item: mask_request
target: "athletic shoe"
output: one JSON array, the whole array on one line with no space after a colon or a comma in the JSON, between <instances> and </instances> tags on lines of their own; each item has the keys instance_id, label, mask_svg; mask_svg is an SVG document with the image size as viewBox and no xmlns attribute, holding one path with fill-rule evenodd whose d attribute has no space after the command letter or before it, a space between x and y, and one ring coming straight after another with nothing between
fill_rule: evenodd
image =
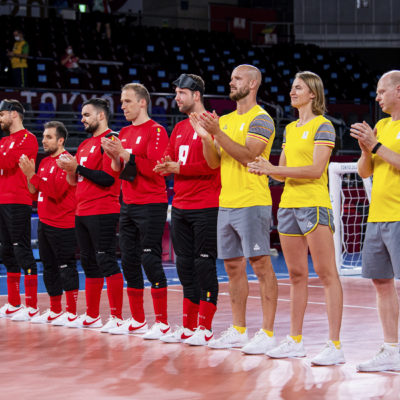
<instances>
[{"instance_id":1,"label":"athletic shoe","mask_svg":"<svg viewBox=\"0 0 400 400\"><path fill-rule=\"evenodd\" d=\"M222 335L217 339L213 339L208 342L208 347L216 349L224 349L236 347L242 347L248 342L248 338L247 329L245 333L241 334L237 329L232 326L231 325L229 329L222 333Z\"/></svg>"},{"instance_id":2,"label":"athletic shoe","mask_svg":"<svg viewBox=\"0 0 400 400\"><path fill-rule=\"evenodd\" d=\"M206 346L213 337L213 335L212 331L208 330L203 327L198 327L195 331L193 335L184 341L184 343L189 345L196 346Z\"/></svg>"},{"instance_id":3,"label":"athletic shoe","mask_svg":"<svg viewBox=\"0 0 400 400\"><path fill-rule=\"evenodd\" d=\"M34 317L39 314L39 308L33 309L35 308L29 307L21 307L21 309L14 314L11 318L12 321L18 321L16 322L25 321L29 321Z\"/></svg>"},{"instance_id":4,"label":"athletic shoe","mask_svg":"<svg viewBox=\"0 0 400 400\"><path fill-rule=\"evenodd\" d=\"M0 309L0 317L5 318L10 318L23 307L23 305L15 306L13 306L8 303L5 303Z\"/></svg>"},{"instance_id":5,"label":"athletic shoe","mask_svg":"<svg viewBox=\"0 0 400 400\"><path fill-rule=\"evenodd\" d=\"M58 326L67 326L67 323L72 323L77 320L78 316L75 314L70 313L68 312L64 312L60 317L56 319L51 322L51 325Z\"/></svg>"},{"instance_id":6,"label":"athletic shoe","mask_svg":"<svg viewBox=\"0 0 400 400\"><path fill-rule=\"evenodd\" d=\"M100 328L103 326L102 321L100 316L96 317L98 318L93 318L89 316L85 313L77 318L73 321L65 325L71 328L80 328L87 329Z\"/></svg>"},{"instance_id":7,"label":"athletic shoe","mask_svg":"<svg viewBox=\"0 0 400 400\"><path fill-rule=\"evenodd\" d=\"M156 321L147 333L146 333L141 337L144 339L154 340L159 339L164 335L171 330L170 326L167 324L161 323L163 322Z\"/></svg>"},{"instance_id":8,"label":"athletic shoe","mask_svg":"<svg viewBox=\"0 0 400 400\"><path fill-rule=\"evenodd\" d=\"M266 355L272 358L277 358L298 357L303 357L307 354L304 348L303 341L297 342L294 341L293 338L288 335L285 340L282 341L280 345L274 348L267 351Z\"/></svg>"},{"instance_id":9,"label":"athletic shoe","mask_svg":"<svg viewBox=\"0 0 400 400\"><path fill-rule=\"evenodd\" d=\"M333 342L329 340L323 350L316 356L311 360L311 364L316 365L332 365L341 364L345 363L345 359L344 354L342 349L337 349Z\"/></svg>"},{"instance_id":10,"label":"athletic shoe","mask_svg":"<svg viewBox=\"0 0 400 400\"><path fill-rule=\"evenodd\" d=\"M394 346L389 345L384 343L381 347L379 351L372 359L362 363L356 366L358 371L367 372L374 372L390 370L399 371L400 369L400 359L399 348Z\"/></svg>"},{"instance_id":11,"label":"athletic shoe","mask_svg":"<svg viewBox=\"0 0 400 400\"><path fill-rule=\"evenodd\" d=\"M254 336L246 345L242 347L241 351L246 354L265 354L269 350L276 347L276 340L274 336L271 337L267 335L263 329L260 329Z\"/></svg>"},{"instance_id":12,"label":"athletic shoe","mask_svg":"<svg viewBox=\"0 0 400 400\"><path fill-rule=\"evenodd\" d=\"M160 338L161 341L167 343L180 343L192 337L194 333L195 332L187 328L181 327L178 326L174 331L171 330L165 334Z\"/></svg>"},{"instance_id":13,"label":"athletic shoe","mask_svg":"<svg viewBox=\"0 0 400 400\"><path fill-rule=\"evenodd\" d=\"M48 310L42 314L40 316L39 314L31 318L30 322L36 324L40 324L51 323L58 319L59 318L65 313L61 311L59 314L55 313L49 309Z\"/></svg>"},{"instance_id":14,"label":"athletic shoe","mask_svg":"<svg viewBox=\"0 0 400 400\"><path fill-rule=\"evenodd\" d=\"M124 321L121 319L111 315L109 318L107 323L101 328L100 332L105 333L109 333L111 329L117 328L118 327L122 325Z\"/></svg>"},{"instance_id":15,"label":"athletic shoe","mask_svg":"<svg viewBox=\"0 0 400 400\"><path fill-rule=\"evenodd\" d=\"M143 322L137 322L134 318L130 318L130 319L123 321L123 323L119 326L109 330L109 333L112 334L121 335L126 334L124 335L133 334L140 334L148 332L148 326L146 320Z\"/></svg>"}]
</instances>

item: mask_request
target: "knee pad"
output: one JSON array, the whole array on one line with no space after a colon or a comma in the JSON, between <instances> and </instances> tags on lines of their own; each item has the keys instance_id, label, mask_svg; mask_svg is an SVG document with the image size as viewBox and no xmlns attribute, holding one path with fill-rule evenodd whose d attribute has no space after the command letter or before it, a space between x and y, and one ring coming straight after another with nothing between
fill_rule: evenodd
<instances>
[{"instance_id":1,"label":"knee pad","mask_svg":"<svg viewBox=\"0 0 400 400\"><path fill-rule=\"evenodd\" d=\"M58 296L62 295L63 291L61 279L59 272L57 271L55 267L49 266L44 265L43 274L43 279L47 292L50 296Z\"/></svg>"},{"instance_id":2,"label":"knee pad","mask_svg":"<svg viewBox=\"0 0 400 400\"><path fill-rule=\"evenodd\" d=\"M195 259L196 270L199 283L201 290L201 300L211 302L216 305L217 301L219 287L218 282L216 268L216 260L211 257L206 257L206 254L201 255Z\"/></svg>"},{"instance_id":3,"label":"knee pad","mask_svg":"<svg viewBox=\"0 0 400 400\"><path fill-rule=\"evenodd\" d=\"M130 264L126 264L122 263L123 274L125 279L127 282L127 286L128 288L139 289L143 289L144 287L144 282L142 269L141 264L137 264L135 265L131 263Z\"/></svg>"},{"instance_id":4,"label":"knee pad","mask_svg":"<svg viewBox=\"0 0 400 400\"><path fill-rule=\"evenodd\" d=\"M119 268L116 256L114 252L101 251L97 251L96 253L96 257L97 263L104 277L108 277L110 276L121 272L120 268Z\"/></svg>"},{"instance_id":5,"label":"knee pad","mask_svg":"<svg viewBox=\"0 0 400 400\"><path fill-rule=\"evenodd\" d=\"M81 252L80 257L82 267L87 278L102 278L104 277L101 272L95 260L86 253Z\"/></svg>"},{"instance_id":6,"label":"knee pad","mask_svg":"<svg viewBox=\"0 0 400 400\"><path fill-rule=\"evenodd\" d=\"M147 251L143 253L142 260L143 265L146 275L148 279L151 283L153 288L160 288L167 287L167 283L165 274L162 266L160 257L153 254L152 251Z\"/></svg>"},{"instance_id":7,"label":"knee pad","mask_svg":"<svg viewBox=\"0 0 400 400\"><path fill-rule=\"evenodd\" d=\"M188 286L183 286L183 292L184 298L189 299L192 303L197 304L199 304L201 291L200 293L200 288L197 282L193 284Z\"/></svg>"},{"instance_id":8,"label":"knee pad","mask_svg":"<svg viewBox=\"0 0 400 400\"><path fill-rule=\"evenodd\" d=\"M31 271L35 271L36 272L27 273L32 275L37 274L37 269L35 260L33 256L31 248L27 248L22 245L19 243L13 243L13 247L15 258L18 264L26 271L30 269Z\"/></svg>"},{"instance_id":9,"label":"knee pad","mask_svg":"<svg viewBox=\"0 0 400 400\"><path fill-rule=\"evenodd\" d=\"M188 257L176 256L176 267L178 276L183 287L193 285L196 280L194 258Z\"/></svg>"},{"instance_id":10,"label":"knee pad","mask_svg":"<svg viewBox=\"0 0 400 400\"><path fill-rule=\"evenodd\" d=\"M59 269L61 279L62 287L64 291L69 291L77 289L79 289L79 276L75 264L63 264L58 267Z\"/></svg>"}]
</instances>

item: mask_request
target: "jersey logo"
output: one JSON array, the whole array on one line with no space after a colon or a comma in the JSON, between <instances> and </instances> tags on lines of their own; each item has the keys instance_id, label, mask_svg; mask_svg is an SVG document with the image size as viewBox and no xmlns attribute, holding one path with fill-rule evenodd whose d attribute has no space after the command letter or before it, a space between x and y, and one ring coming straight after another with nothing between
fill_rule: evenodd
<instances>
[{"instance_id":1,"label":"jersey logo","mask_svg":"<svg viewBox=\"0 0 400 400\"><path fill-rule=\"evenodd\" d=\"M46 177L42 177L43 180L46 181L49 179Z\"/></svg>"},{"instance_id":2,"label":"jersey logo","mask_svg":"<svg viewBox=\"0 0 400 400\"><path fill-rule=\"evenodd\" d=\"M242 123L240 127L240 131L243 131L245 124L246 123Z\"/></svg>"},{"instance_id":3,"label":"jersey logo","mask_svg":"<svg viewBox=\"0 0 400 400\"><path fill-rule=\"evenodd\" d=\"M196 131L195 133L194 131L193 140L196 140L198 136Z\"/></svg>"},{"instance_id":4,"label":"jersey logo","mask_svg":"<svg viewBox=\"0 0 400 400\"><path fill-rule=\"evenodd\" d=\"M121 142L126 142L127 139L121 139Z\"/></svg>"},{"instance_id":5,"label":"jersey logo","mask_svg":"<svg viewBox=\"0 0 400 400\"><path fill-rule=\"evenodd\" d=\"M136 144L139 144L141 140L141 136L139 136L136 141Z\"/></svg>"},{"instance_id":6,"label":"jersey logo","mask_svg":"<svg viewBox=\"0 0 400 400\"><path fill-rule=\"evenodd\" d=\"M181 137L181 135L177 135L176 139L177 137L177 139Z\"/></svg>"},{"instance_id":7,"label":"jersey logo","mask_svg":"<svg viewBox=\"0 0 400 400\"><path fill-rule=\"evenodd\" d=\"M400 133L399 131L396 137L396 139L400 139Z\"/></svg>"},{"instance_id":8,"label":"jersey logo","mask_svg":"<svg viewBox=\"0 0 400 400\"><path fill-rule=\"evenodd\" d=\"M96 147L97 146L92 146L91 150L90 148L90 153L93 153L95 151Z\"/></svg>"},{"instance_id":9,"label":"jersey logo","mask_svg":"<svg viewBox=\"0 0 400 400\"><path fill-rule=\"evenodd\" d=\"M311 228L315 225L310 221L308 221L307 226L307 228Z\"/></svg>"},{"instance_id":10,"label":"jersey logo","mask_svg":"<svg viewBox=\"0 0 400 400\"><path fill-rule=\"evenodd\" d=\"M259 245L256 243L253 249L255 251L259 251L261 249Z\"/></svg>"},{"instance_id":11,"label":"jersey logo","mask_svg":"<svg viewBox=\"0 0 400 400\"><path fill-rule=\"evenodd\" d=\"M223 128L225 130L228 128L226 123Z\"/></svg>"},{"instance_id":12,"label":"jersey logo","mask_svg":"<svg viewBox=\"0 0 400 400\"><path fill-rule=\"evenodd\" d=\"M309 132L310 131L304 131L302 135L302 139L307 139Z\"/></svg>"}]
</instances>

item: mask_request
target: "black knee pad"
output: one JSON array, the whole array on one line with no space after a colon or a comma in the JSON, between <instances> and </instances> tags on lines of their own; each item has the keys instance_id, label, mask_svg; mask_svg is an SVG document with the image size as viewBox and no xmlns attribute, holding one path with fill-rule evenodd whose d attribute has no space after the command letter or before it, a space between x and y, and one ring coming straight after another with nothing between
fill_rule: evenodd
<instances>
[{"instance_id":1,"label":"black knee pad","mask_svg":"<svg viewBox=\"0 0 400 400\"><path fill-rule=\"evenodd\" d=\"M55 266L52 266L44 265L43 274L43 279L47 292L50 296L58 296L62 295L63 291L61 277L58 270L57 270Z\"/></svg>"},{"instance_id":2,"label":"black knee pad","mask_svg":"<svg viewBox=\"0 0 400 400\"><path fill-rule=\"evenodd\" d=\"M192 303L197 304L199 304L200 300L200 294L201 296L200 288L197 282L192 285L187 286L183 286L183 292L184 298L189 299Z\"/></svg>"},{"instance_id":3,"label":"black knee pad","mask_svg":"<svg viewBox=\"0 0 400 400\"><path fill-rule=\"evenodd\" d=\"M131 264L133 263L125 264L123 261L122 265L124 277L127 283L127 287L137 289L142 289L144 288L144 284L143 275L141 264Z\"/></svg>"},{"instance_id":4,"label":"black knee pad","mask_svg":"<svg viewBox=\"0 0 400 400\"><path fill-rule=\"evenodd\" d=\"M181 283L183 287L193 285L196 280L195 269L194 258L188 257L177 256L176 257L176 267L178 276Z\"/></svg>"},{"instance_id":5,"label":"black knee pad","mask_svg":"<svg viewBox=\"0 0 400 400\"><path fill-rule=\"evenodd\" d=\"M75 264L64 264L59 266L59 270L61 279L62 287L64 291L69 291L77 289L79 289L79 276Z\"/></svg>"},{"instance_id":6,"label":"black knee pad","mask_svg":"<svg viewBox=\"0 0 400 400\"><path fill-rule=\"evenodd\" d=\"M81 252L80 257L82 267L87 278L102 278L105 276L103 276L101 271L96 262L87 254Z\"/></svg>"},{"instance_id":7,"label":"black knee pad","mask_svg":"<svg viewBox=\"0 0 400 400\"><path fill-rule=\"evenodd\" d=\"M162 266L160 257L156 255L151 251L143 251L142 261L145 272L148 279L151 283L153 288L162 288L167 287L167 282L165 274Z\"/></svg>"},{"instance_id":8,"label":"black knee pad","mask_svg":"<svg viewBox=\"0 0 400 400\"><path fill-rule=\"evenodd\" d=\"M32 274L37 274L37 269L35 260L33 256L31 248L28 248L19 243L13 243L13 246L15 258L18 264L26 271L29 269L36 272L29 273Z\"/></svg>"},{"instance_id":9,"label":"black knee pad","mask_svg":"<svg viewBox=\"0 0 400 400\"><path fill-rule=\"evenodd\" d=\"M114 275L121 272L121 271L118 264L116 256L114 252L102 251L97 251L96 253L96 257L97 263L104 277L108 277L112 275Z\"/></svg>"},{"instance_id":10,"label":"black knee pad","mask_svg":"<svg viewBox=\"0 0 400 400\"><path fill-rule=\"evenodd\" d=\"M210 302L216 305L217 301L219 287L218 283L216 267L216 260L206 254L200 254L200 256L195 259L195 262L198 279L201 290L201 300Z\"/></svg>"}]
</instances>

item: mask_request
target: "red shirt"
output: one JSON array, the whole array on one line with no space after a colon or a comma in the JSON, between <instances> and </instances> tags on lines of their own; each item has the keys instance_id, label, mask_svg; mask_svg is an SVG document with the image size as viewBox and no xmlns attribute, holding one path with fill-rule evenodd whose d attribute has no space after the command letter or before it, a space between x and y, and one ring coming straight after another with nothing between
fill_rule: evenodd
<instances>
[{"instance_id":1,"label":"red shirt","mask_svg":"<svg viewBox=\"0 0 400 400\"><path fill-rule=\"evenodd\" d=\"M132 125L124 128L120 131L119 138L124 148L130 153L135 155L135 161L137 170L137 174L133 182L123 180L122 185L123 201L127 204L167 203L166 184L164 178L153 171L157 160L161 159L168 144L168 136L165 129L153 120L150 120L138 126Z\"/></svg>"},{"instance_id":2,"label":"red shirt","mask_svg":"<svg viewBox=\"0 0 400 400\"><path fill-rule=\"evenodd\" d=\"M57 166L56 161L60 156L54 157L49 156L43 159L40 164L37 173L31 178L30 182L38 191L37 195L38 207L38 213L40 221L48 225L58 228L75 228L75 210L76 206L75 191L75 187L69 185L66 179L67 173ZM66 150L61 154L69 154Z\"/></svg>"},{"instance_id":3,"label":"red shirt","mask_svg":"<svg viewBox=\"0 0 400 400\"><path fill-rule=\"evenodd\" d=\"M108 187L101 186L85 178L81 175L77 176L76 198L77 202L76 215L82 216L119 213L120 209L119 199L121 183L118 178L119 173L112 170L111 165L111 160L101 149L101 138L112 131L109 129L98 136L87 139L79 146L76 154L76 158L79 164L90 169L103 171L114 177L115 181L113 185Z\"/></svg>"},{"instance_id":4,"label":"red shirt","mask_svg":"<svg viewBox=\"0 0 400 400\"><path fill-rule=\"evenodd\" d=\"M38 143L36 137L25 128L8 136L1 138L0 143L0 204L21 204L32 205L32 198L27 186L27 179L20 169L18 164L20 157L24 154L30 159L36 160L38 149Z\"/></svg>"},{"instance_id":5,"label":"red shirt","mask_svg":"<svg viewBox=\"0 0 400 400\"><path fill-rule=\"evenodd\" d=\"M181 161L180 174L174 174L174 189L175 195L173 199L172 205L177 208L184 209L199 209L215 207L219 207L219 197L221 185L220 174L220 169L211 169L204 158L203 153L203 148L201 139L194 130L190 123L189 118L178 123L173 130L165 155L169 155L173 161Z\"/></svg>"}]
</instances>

